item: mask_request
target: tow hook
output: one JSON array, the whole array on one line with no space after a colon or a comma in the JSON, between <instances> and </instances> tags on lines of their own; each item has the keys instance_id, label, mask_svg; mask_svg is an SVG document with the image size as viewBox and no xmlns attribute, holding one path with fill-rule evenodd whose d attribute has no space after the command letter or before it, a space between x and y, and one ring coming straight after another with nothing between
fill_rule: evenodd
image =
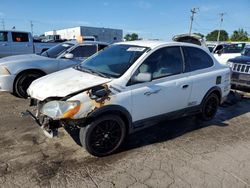
<instances>
[{"instance_id":1,"label":"tow hook","mask_svg":"<svg viewBox=\"0 0 250 188\"><path fill-rule=\"evenodd\" d=\"M41 122L33 113L28 110L25 110L27 111L21 113L21 117L27 117L27 116L32 118L36 123L43 131L46 136L50 138L52 138L58 136L58 127L59 129L58 123L60 122L55 122L51 121L48 117L43 117L42 124Z\"/></svg>"}]
</instances>

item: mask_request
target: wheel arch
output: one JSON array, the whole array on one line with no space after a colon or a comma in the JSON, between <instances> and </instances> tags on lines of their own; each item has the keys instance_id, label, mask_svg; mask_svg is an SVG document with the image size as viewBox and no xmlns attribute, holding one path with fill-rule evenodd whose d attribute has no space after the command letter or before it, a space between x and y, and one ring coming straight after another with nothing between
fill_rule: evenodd
<instances>
[{"instance_id":1,"label":"wheel arch","mask_svg":"<svg viewBox=\"0 0 250 188\"><path fill-rule=\"evenodd\" d=\"M13 83L13 89L15 85L17 80L22 74L32 72L38 72L42 74L44 76L47 74L43 71L39 69L26 69L21 71L20 71L16 76Z\"/></svg>"},{"instance_id":2,"label":"wheel arch","mask_svg":"<svg viewBox=\"0 0 250 188\"><path fill-rule=\"evenodd\" d=\"M125 108L119 105L109 105L102 107L98 109L97 109L90 114L87 118L87 124L94 119L98 117L103 116L107 114L113 114L117 115L121 117L125 123L126 127L126 131L127 135L131 131L133 127L132 126L132 118L128 110Z\"/></svg>"},{"instance_id":3,"label":"wheel arch","mask_svg":"<svg viewBox=\"0 0 250 188\"><path fill-rule=\"evenodd\" d=\"M221 102L222 94L221 88L217 86L215 86L210 89L208 91L205 95L203 99L201 104L203 104L206 98L213 93L217 95L219 99L220 103Z\"/></svg>"}]
</instances>

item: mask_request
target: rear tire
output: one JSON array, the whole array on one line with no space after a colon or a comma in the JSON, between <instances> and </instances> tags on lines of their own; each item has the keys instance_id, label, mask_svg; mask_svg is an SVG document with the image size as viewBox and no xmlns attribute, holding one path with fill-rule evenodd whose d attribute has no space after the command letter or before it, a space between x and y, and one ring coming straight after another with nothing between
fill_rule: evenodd
<instances>
[{"instance_id":1,"label":"rear tire","mask_svg":"<svg viewBox=\"0 0 250 188\"><path fill-rule=\"evenodd\" d=\"M115 115L107 115L99 117L90 124L85 127L81 127L79 134L80 141L82 145L88 152L94 156L101 157L106 156L112 154L117 151L117 150L122 144L125 138L126 134L126 127L124 122L119 116Z\"/></svg>"},{"instance_id":2,"label":"rear tire","mask_svg":"<svg viewBox=\"0 0 250 188\"><path fill-rule=\"evenodd\" d=\"M215 94L213 93L211 94L205 99L203 103L201 115L200 113L198 116L201 120L208 121L212 119L213 119L217 112L219 104L219 97Z\"/></svg>"},{"instance_id":3,"label":"rear tire","mask_svg":"<svg viewBox=\"0 0 250 188\"><path fill-rule=\"evenodd\" d=\"M15 79L14 88L14 92L13 94L18 97L22 98L26 98L28 97L27 90L31 83L35 80L45 75L39 72L25 72L18 76L16 80Z\"/></svg>"}]
</instances>

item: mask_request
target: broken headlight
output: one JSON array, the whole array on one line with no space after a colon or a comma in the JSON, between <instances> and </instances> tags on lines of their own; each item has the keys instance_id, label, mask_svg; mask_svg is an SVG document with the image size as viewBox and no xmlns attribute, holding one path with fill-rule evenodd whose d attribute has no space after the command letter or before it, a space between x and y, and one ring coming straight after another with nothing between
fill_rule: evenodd
<instances>
[{"instance_id":1,"label":"broken headlight","mask_svg":"<svg viewBox=\"0 0 250 188\"><path fill-rule=\"evenodd\" d=\"M47 116L53 119L54 120L64 119L68 118L72 118L80 109L80 101L52 101L43 105L42 109L41 107L41 112L42 114Z\"/></svg>"}]
</instances>

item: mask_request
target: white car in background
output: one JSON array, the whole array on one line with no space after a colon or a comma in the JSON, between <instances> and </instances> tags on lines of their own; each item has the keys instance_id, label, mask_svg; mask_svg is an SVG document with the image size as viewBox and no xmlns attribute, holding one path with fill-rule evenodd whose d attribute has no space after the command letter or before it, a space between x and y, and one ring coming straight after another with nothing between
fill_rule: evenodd
<instances>
[{"instance_id":1,"label":"white car in background","mask_svg":"<svg viewBox=\"0 0 250 188\"><path fill-rule=\"evenodd\" d=\"M246 44L247 43L223 43L215 46L212 52L214 55L214 56L220 63L225 64L227 63L229 59L234 58L241 55L241 53L243 50Z\"/></svg>"},{"instance_id":2,"label":"white car in background","mask_svg":"<svg viewBox=\"0 0 250 188\"><path fill-rule=\"evenodd\" d=\"M91 41L80 43L73 41L69 41L57 45L44 52L41 55L33 54L12 56L3 58L0 59L0 91L3 91L11 93L18 97L27 98L27 93L26 91L29 86L34 80L43 76L63 69L68 68L80 63L80 62L89 57L98 51L108 46L108 44L104 42Z\"/></svg>"},{"instance_id":3,"label":"white car in background","mask_svg":"<svg viewBox=\"0 0 250 188\"><path fill-rule=\"evenodd\" d=\"M80 129L79 136L81 143L90 154L97 156L104 156L114 153L121 145L128 134L140 129L165 118L170 118L197 114L204 120L211 120L215 115L219 104L223 102L227 96L230 90L230 69L225 65L220 64L207 49L193 44L174 42L148 41L134 41L113 44L104 50L89 58L77 66L51 74L34 81L28 89L28 93L31 98L31 104L36 106L37 112L35 116L29 111L26 112L30 114L47 134L51 134L56 133L57 129L62 126L74 126Z\"/></svg>"}]
</instances>

